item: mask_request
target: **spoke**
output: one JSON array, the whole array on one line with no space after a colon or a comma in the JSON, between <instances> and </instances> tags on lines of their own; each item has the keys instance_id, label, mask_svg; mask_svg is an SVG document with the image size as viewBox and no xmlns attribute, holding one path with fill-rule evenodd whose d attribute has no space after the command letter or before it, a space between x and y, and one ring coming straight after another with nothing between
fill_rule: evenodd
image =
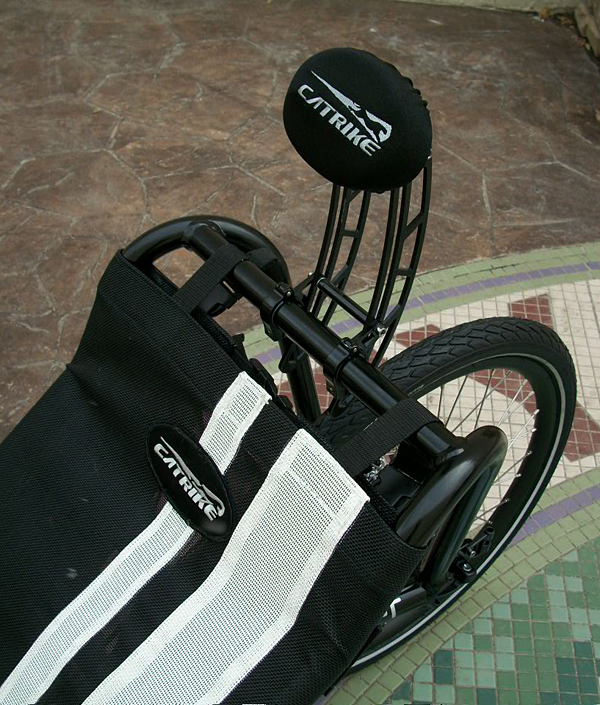
<instances>
[{"instance_id":1,"label":"spoke","mask_svg":"<svg viewBox=\"0 0 600 705\"><path fill-rule=\"evenodd\" d=\"M517 391L511 400L509 405L501 418L498 422L498 427L502 423L509 414L510 410L518 396L527 382L525 378Z\"/></svg>"},{"instance_id":2,"label":"spoke","mask_svg":"<svg viewBox=\"0 0 600 705\"><path fill-rule=\"evenodd\" d=\"M447 425L457 404L463 389L467 381L468 377L469 376L465 376L463 380L462 384L455 399L449 414L446 419L446 423Z\"/></svg>"},{"instance_id":3,"label":"spoke","mask_svg":"<svg viewBox=\"0 0 600 705\"><path fill-rule=\"evenodd\" d=\"M534 393L532 390L522 402L523 406L525 403L530 397L534 395ZM503 416L503 420L505 421L510 418L511 415L515 413L516 409L515 409L509 413L506 417L505 419ZM534 415L538 412L537 408L534 414ZM500 423L499 421L497 425L501 424ZM521 407L516 407L519 408Z\"/></svg>"},{"instance_id":4,"label":"spoke","mask_svg":"<svg viewBox=\"0 0 600 705\"><path fill-rule=\"evenodd\" d=\"M440 397L438 406L437 417L441 419L440 415L441 413L442 402L445 385L443 384L442 383L440 390Z\"/></svg>"},{"instance_id":5,"label":"spoke","mask_svg":"<svg viewBox=\"0 0 600 705\"><path fill-rule=\"evenodd\" d=\"M497 476L495 482L497 482L503 478L515 467L532 453L528 450L524 455L515 462L507 469Z\"/></svg>"},{"instance_id":6,"label":"spoke","mask_svg":"<svg viewBox=\"0 0 600 705\"><path fill-rule=\"evenodd\" d=\"M531 422L535 420L535 418L539 412L538 408L534 413L523 426L514 438L512 438L507 448L507 452L514 444L523 434L527 429Z\"/></svg>"},{"instance_id":7,"label":"spoke","mask_svg":"<svg viewBox=\"0 0 600 705\"><path fill-rule=\"evenodd\" d=\"M476 417L475 422L474 428L477 428L479 420L483 407L483 402L487 397L487 393L489 389L492 380L492 376L495 369L491 369L489 377L484 394L484 399L483 399Z\"/></svg>"},{"instance_id":8,"label":"spoke","mask_svg":"<svg viewBox=\"0 0 600 705\"><path fill-rule=\"evenodd\" d=\"M477 410L479 406L483 404L488 396L506 379L508 375L505 375L493 388L489 390L489 392L482 399L460 422L457 426L452 429L452 432L455 432L473 413Z\"/></svg>"}]
</instances>

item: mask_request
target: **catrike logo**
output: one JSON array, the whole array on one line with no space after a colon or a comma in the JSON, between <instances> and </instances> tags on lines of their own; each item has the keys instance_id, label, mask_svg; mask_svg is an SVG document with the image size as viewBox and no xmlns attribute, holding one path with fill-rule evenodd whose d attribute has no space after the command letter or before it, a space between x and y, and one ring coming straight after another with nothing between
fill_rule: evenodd
<instances>
[{"instance_id":1,"label":"catrike logo","mask_svg":"<svg viewBox=\"0 0 600 705\"><path fill-rule=\"evenodd\" d=\"M223 502L203 484L198 480L179 455L162 436L161 441L154 446L154 451L158 456L172 472L173 477L177 480L180 486L193 502L199 506L207 517L211 521L224 514L225 508Z\"/></svg>"},{"instance_id":2,"label":"catrike logo","mask_svg":"<svg viewBox=\"0 0 600 705\"><path fill-rule=\"evenodd\" d=\"M345 95L312 70L311 72L343 106L343 111L336 108L322 96L318 94L315 88L305 82L297 91L307 104L317 111L322 118L326 119L331 126L336 129L354 145L362 150L367 156L372 156L376 151L381 149L381 143L385 141L391 136L392 126L366 109L362 108L357 102Z\"/></svg>"},{"instance_id":3,"label":"catrike logo","mask_svg":"<svg viewBox=\"0 0 600 705\"><path fill-rule=\"evenodd\" d=\"M227 538L231 532L233 525L233 510L224 479L212 459L195 440L178 427L166 424L151 427L147 439L147 454L152 468L162 490L172 505L190 526L206 536L217 540Z\"/></svg>"}]
</instances>

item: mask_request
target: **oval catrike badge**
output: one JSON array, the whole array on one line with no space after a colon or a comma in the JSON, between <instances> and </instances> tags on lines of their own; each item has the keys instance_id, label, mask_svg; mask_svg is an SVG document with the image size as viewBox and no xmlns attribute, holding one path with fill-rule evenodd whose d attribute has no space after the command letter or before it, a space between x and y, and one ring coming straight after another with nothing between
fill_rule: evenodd
<instances>
[{"instance_id":1,"label":"oval catrike badge","mask_svg":"<svg viewBox=\"0 0 600 705\"><path fill-rule=\"evenodd\" d=\"M181 429L172 425L161 424L151 427L147 437L147 453L153 471L163 491L172 505L188 525L210 539L217 540L226 540L230 535L234 524L233 509L223 477L210 457L201 446Z\"/></svg>"}]
</instances>

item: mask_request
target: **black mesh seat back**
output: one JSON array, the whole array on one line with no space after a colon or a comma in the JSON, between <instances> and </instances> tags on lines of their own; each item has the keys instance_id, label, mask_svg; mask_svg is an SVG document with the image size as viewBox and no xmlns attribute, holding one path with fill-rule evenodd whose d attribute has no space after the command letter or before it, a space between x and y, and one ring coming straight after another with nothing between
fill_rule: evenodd
<instances>
[{"instance_id":1,"label":"black mesh seat back","mask_svg":"<svg viewBox=\"0 0 600 705\"><path fill-rule=\"evenodd\" d=\"M400 74L394 66L365 51L349 48L335 48L318 53L306 61L295 74L287 93L284 105L284 124L290 140L302 158L326 179L341 186L380 192L405 185L418 175L430 154L432 137L431 121L425 102L410 80Z\"/></svg>"}]
</instances>

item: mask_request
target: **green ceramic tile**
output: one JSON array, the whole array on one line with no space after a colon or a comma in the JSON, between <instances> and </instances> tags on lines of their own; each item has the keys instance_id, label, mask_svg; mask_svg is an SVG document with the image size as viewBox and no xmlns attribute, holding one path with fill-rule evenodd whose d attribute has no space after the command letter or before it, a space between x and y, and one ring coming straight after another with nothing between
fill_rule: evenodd
<instances>
[{"instance_id":1,"label":"green ceramic tile","mask_svg":"<svg viewBox=\"0 0 600 705\"><path fill-rule=\"evenodd\" d=\"M515 637L531 637L532 633L532 623L525 621L515 621L512 625L513 632Z\"/></svg>"},{"instance_id":2,"label":"green ceramic tile","mask_svg":"<svg viewBox=\"0 0 600 705\"><path fill-rule=\"evenodd\" d=\"M514 637L515 653L533 653L533 640L530 638L518 637Z\"/></svg>"},{"instance_id":3,"label":"green ceramic tile","mask_svg":"<svg viewBox=\"0 0 600 705\"><path fill-rule=\"evenodd\" d=\"M580 577L580 572L579 565L576 563L565 563L563 566L563 571L566 576L573 576ZM585 534L585 526L581 528L583 529Z\"/></svg>"},{"instance_id":4,"label":"green ceramic tile","mask_svg":"<svg viewBox=\"0 0 600 705\"><path fill-rule=\"evenodd\" d=\"M454 681L454 676L452 668L442 668L434 667L433 671L434 681L435 684L452 684Z\"/></svg>"},{"instance_id":5,"label":"green ceramic tile","mask_svg":"<svg viewBox=\"0 0 600 705\"><path fill-rule=\"evenodd\" d=\"M568 609L566 607L552 606L550 608L550 616L553 622L568 622L570 621Z\"/></svg>"},{"instance_id":6,"label":"green ceramic tile","mask_svg":"<svg viewBox=\"0 0 600 705\"><path fill-rule=\"evenodd\" d=\"M462 650L473 650L474 646L473 640L473 636L471 634L459 633L454 636L454 643L455 649Z\"/></svg>"},{"instance_id":7,"label":"green ceramic tile","mask_svg":"<svg viewBox=\"0 0 600 705\"><path fill-rule=\"evenodd\" d=\"M511 616L510 605L502 603L497 603L492 606L492 614L495 619L502 620L510 620Z\"/></svg>"},{"instance_id":8,"label":"green ceramic tile","mask_svg":"<svg viewBox=\"0 0 600 705\"><path fill-rule=\"evenodd\" d=\"M560 569L560 563L558 566L558 574L554 575L550 574L546 576L548 590L552 591L556 590L563 591L565 590L564 578L562 577L562 573ZM547 571L554 566L548 566Z\"/></svg>"},{"instance_id":9,"label":"green ceramic tile","mask_svg":"<svg viewBox=\"0 0 600 705\"><path fill-rule=\"evenodd\" d=\"M549 623L533 623L533 631L534 637L541 638L551 638L551 629Z\"/></svg>"},{"instance_id":10,"label":"green ceramic tile","mask_svg":"<svg viewBox=\"0 0 600 705\"><path fill-rule=\"evenodd\" d=\"M514 603L513 601L512 608L512 615L513 619L518 620L524 620L529 621L531 617L529 607L528 605L524 604Z\"/></svg>"},{"instance_id":11,"label":"green ceramic tile","mask_svg":"<svg viewBox=\"0 0 600 705\"><path fill-rule=\"evenodd\" d=\"M499 637L494 638L496 652L505 653L514 653L515 650L514 639L510 637Z\"/></svg>"},{"instance_id":12,"label":"green ceramic tile","mask_svg":"<svg viewBox=\"0 0 600 705\"><path fill-rule=\"evenodd\" d=\"M547 594L545 590L537 590L529 589L529 600L530 604L534 604L543 605L547 604L548 599L547 598Z\"/></svg>"},{"instance_id":13,"label":"green ceramic tile","mask_svg":"<svg viewBox=\"0 0 600 705\"><path fill-rule=\"evenodd\" d=\"M474 668L474 656L473 652L463 651L455 651L454 656L455 664L457 668Z\"/></svg>"},{"instance_id":14,"label":"green ceramic tile","mask_svg":"<svg viewBox=\"0 0 600 705\"><path fill-rule=\"evenodd\" d=\"M574 646L575 658L590 659L593 657L592 648L591 644L588 642L579 642L575 641Z\"/></svg>"},{"instance_id":15,"label":"green ceramic tile","mask_svg":"<svg viewBox=\"0 0 600 705\"><path fill-rule=\"evenodd\" d=\"M593 628L592 625L600 625L600 610L596 609L588 609L588 614L589 618L590 628ZM599 588L600 590L600 585Z\"/></svg>"},{"instance_id":16,"label":"green ceramic tile","mask_svg":"<svg viewBox=\"0 0 600 705\"><path fill-rule=\"evenodd\" d=\"M496 675L494 671L490 670L483 669L481 670L476 670L476 680L478 688L496 688Z\"/></svg>"},{"instance_id":17,"label":"green ceramic tile","mask_svg":"<svg viewBox=\"0 0 600 705\"><path fill-rule=\"evenodd\" d=\"M549 608L545 605L532 605L530 608L531 612L531 616L532 620L545 622L549 620Z\"/></svg>"},{"instance_id":18,"label":"green ceramic tile","mask_svg":"<svg viewBox=\"0 0 600 705\"><path fill-rule=\"evenodd\" d=\"M513 617L519 619L529 619L529 616L522 616L524 617L515 616L514 612L514 608L515 604L529 605L529 598L528 591L523 588L516 588L511 594L511 601L513 605Z\"/></svg>"},{"instance_id":19,"label":"green ceramic tile","mask_svg":"<svg viewBox=\"0 0 600 705\"><path fill-rule=\"evenodd\" d=\"M598 705L598 695L589 695L583 694L579 696L579 705Z\"/></svg>"},{"instance_id":20,"label":"green ceramic tile","mask_svg":"<svg viewBox=\"0 0 600 705\"><path fill-rule=\"evenodd\" d=\"M553 622L551 626L554 639L571 639L571 628L569 624L565 624L560 622Z\"/></svg>"},{"instance_id":21,"label":"green ceramic tile","mask_svg":"<svg viewBox=\"0 0 600 705\"><path fill-rule=\"evenodd\" d=\"M515 689L516 687L516 674L512 672L506 672L500 671L496 673L497 683L498 690Z\"/></svg>"},{"instance_id":22,"label":"green ceramic tile","mask_svg":"<svg viewBox=\"0 0 600 705\"><path fill-rule=\"evenodd\" d=\"M475 635L474 640L474 647L476 651L491 651L493 648L493 641L491 636Z\"/></svg>"},{"instance_id":23,"label":"green ceramic tile","mask_svg":"<svg viewBox=\"0 0 600 705\"><path fill-rule=\"evenodd\" d=\"M533 656L527 655L516 655L516 665L517 671L521 672L535 672L535 661Z\"/></svg>"},{"instance_id":24,"label":"green ceramic tile","mask_svg":"<svg viewBox=\"0 0 600 705\"><path fill-rule=\"evenodd\" d=\"M453 704L455 701L455 692L453 687L448 685L435 685L435 696L436 702L447 704Z\"/></svg>"},{"instance_id":25,"label":"green ceramic tile","mask_svg":"<svg viewBox=\"0 0 600 705\"><path fill-rule=\"evenodd\" d=\"M545 589L546 583L544 575L535 575L529 579L527 584L529 589Z\"/></svg>"},{"instance_id":26,"label":"green ceramic tile","mask_svg":"<svg viewBox=\"0 0 600 705\"><path fill-rule=\"evenodd\" d=\"M477 635L492 635L492 619L483 619L479 618L474 620L473 624L474 628L474 633L477 637Z\"/></svg>"},{"instance_id":27,"label":"green ceramic tile","mask_svg":"<svg viewBox=\"0 0 600 705\"><path fill-rule=\"evenodd\" d=\"M413 687L413 700L419 702L419 701L428 703L432 702L433 696L433 687L431 684L415 683Z\"/></svg>"},{"instance_id":28,"label":"green ceramic tile","mask_svg":"<svg viewBox=\"0 0 600 705\"><path fill-rule=\"evenodd\" d=\"M541 672L555 672L556 670L555 658L553 656L541 655L536 655L535 657L536 671Z\"/></svg>"},{"instance_id":29,"label":"green ceramic tile","mask_svg":"<svg viewBox=\"0 0 600 705\"><path fill-rule=\"evenodd\" d=\"M494 657L492 653L483 652L479 652L475 651L475 670L478 671L482 669L490 670L494 670Z\"/></svg>"},{"instance_id":30,"label":"green ceramic tile","mask_svg":"<svg viewBox=\"0 0 600 705\"><path fill-rule=\"evenodd\" d=\"M571 657L574 655L574 651L572 643L568 641L554 641L554 651L557 656L566 657Z\"/></svg>"},{"instance_id":31,"label":"green ceramic tile","mask_svg":"<svg viewBox=\"0 0 600 705\"><path fill-rule=\"evenodd\" d=\"M552 642L548 639L534 639L534 645L536 654L551 654L553 651L553 647Z\"/></svg>"},{"instance_id":32,"label":"green ceramic tile","mask_svg":"<svg viewBox=\"0 0 600 705\"><path fill-rule=\"evenodd\" d=\"M584 608L586 605L583 593L571 592L566 592L567 605L571 608Z\"/></svg>"},{"instance_id":33,"label":"green ceramic tile","mask_svg":"<svg viewBox=\"0 0 600 705\"><path fill-rule=\"evenodd\" d=\"M457 668L455 671L455 681L456 685L462 686L473 687L475 686L475 675L474 670L468 669Z\"/></svg>"},{"instance_id":34,"label":"green ceramic tile","mask_svg":"<svg viewBox=\"0 0 600 705\"><path fill-rule=\"evenodd\" d=\"M406 681L401 684L402 685L393 692L392 698L402 699L406 699L410 697L412 685L409 681Z\"/></svg>"},{"instance_id":35,"label":"green ceramic tile","mask_svg":"<svg viewBox=\"0 0 600 705\"><path fill-rule=\"evenodd\" d=\"M494 635L499 636L512 636L511 623L509 620L497 619L493 619L493 627Z\"/></svg>"},{"instance_id":36,"label":"green ceramic tile","mask_svg":"<svg viewBox=\"0 0 600 705\"><path fill-rule=\"evenodd\" d=\"M452 668L453 664L453 656L452 651L448 650L437 650L433 655L433 663L434 667L448 668Z\"/></svg>"},{"instance_id":37,"label":"green ceramic tile","mask_svg":"<svg viewBox=\"0 0 600 705\"><path fill-rule=\"evenodd\" d=\"M578 676L587 676L596 677L596 672L594 662L591 658L587 659L577 658L576 661L576 670Z\"/></svg>"},{"instance_id":38,"label":"green ceramic tile","mask_svg":"<svg viewBox=\"0 0 600 705\"><path fill-rule=\"evenodd\" d=\"M559 696L557 692L540 692L540 705L560 705Z\"/></svg>"},{"instance_id":39,"label":"green ceramic tile","mask_svg":"<svg viewBox=\"0 0 600 705\"><path fill-rule=\"evenodd\" d=\"M572 624L572 630L574 639L585 639L587 640L591 638L591 632L589 626L586 624Z\"/></svg>"},{"instance_id":40,"label":"green ceramic tile","mask_svg":"<svg viewBox=\"0 0 600 705\"><path fill-rule=\"evenodd\" d=\"M581 578L576 577L566 576L565 579L565 586L568 591L583 591L583 584Z\"/></svg>"},{"instance_id":41,"label":"green ceramic tile","mask_svg":"<svg viewBox=\"0 0 600 705\"><path fill-rule=\"evenodd\" d=\"M497 701L497 695L495 689L491 688L477 688L476 694L477 700L477 705L496 705Z\"/></svg>"},{"instance_id":42,"label":"green ceramic tile","mask_svg":"<svg viewBox=\"0 0 600 705\"><path fill-rule=\"evenodd\" d=\"M575 676L568 675L564 675L558 674L559 690L561 692L567 692L576 693L578 689L577 688L577 680Z\"/></svg>"},{"instance_id":43,"label":"green ceramic tile","mask_svg":"<svg viewBox=\"0 0 600 705\"><path fill-rule=\"evenodd\" d=\"M548 591L548 601L551 607L553 606L564 607L567 605L567 600L565 591L553 590Z\"/></svg>"},{"instance_id":44,"label":"green ceramic tile","mask_svg":"<svg viewBox=\"0 0 600 705\"><path fill-rule=\"evenodd\" d=\"M521 691L519 694L520 705L539 705L539 696L537 692L527 691Z\"/></svg>"},{"instance_id":45,"label":"green ceramic tile","mask_svg":"<svg viewBox=\"0 0 600 705\"><path fill-rule=\"evenodd\" d=\"M556 657L556 669L559 675L567 674L567 675L576 673L575 662L575 658Z\"/></svg>"},{"instance_id":46,"label":"green ceramic tile","mask_svg":"<svg viewBox=\"0 0 600 705\"><path fill-rule=\"evenodd\" d=\"M515 657L513 654L505 653L500 653L496 652L495 656L496 668L499 671L514 671L516 667L515 662Z\"/></svg>"},{"instance_id":47,"label":"green ceramic tile","mask_svg":"<svg viewBox=\"0 0 600 705\"><path fill-rule=\"evenodd\" d=\"M538 685L540 691L554 691L558 689L558 678L555 673L547 672L538 672L537 676L538 678Z\"/></svg>"},{"instance_id":48,"label":"green ceramic tile","mask_svg":"<svg viewBox=\"0 0 600 705\"><path fill-rule=\"evenodd\" d=\"M518 693L516 691L507 690L503 691L498 691L498 701L499 705L518 705L519 703Z\"/></svg>"},{"instance_id":49,"label":"green ceramic tile","mask_svg":"<svg viewBox=\"0 0 600 705\"><path fill-rule=\"evenodd\" d=\"M535 674L531 673L527 673L517 672L517 682L519 690L530 690L537 691L537 680Z\"/></svg>"},{"instance_id":50,"label":"green ceramic tile","mask_svg":"<svg viewBox=\"0 0 600 705\"><path fill-rule=\"evenodd\" d=\"M421 666L414 672L413 677L414 682L427 683L433 683L433 670L430 664L426 663Z\"/></svg>"},{"instance_id":51,"label":"green ceramic tile","mask_svg":"<svg viewBox=\"0 0 600 705\"><path fill-rule=\"evenodd\" d=\"M474 688L461 688L459 686L456 690L456 705L476 705L476 692Z\"/></svg>"}]
</instances>

